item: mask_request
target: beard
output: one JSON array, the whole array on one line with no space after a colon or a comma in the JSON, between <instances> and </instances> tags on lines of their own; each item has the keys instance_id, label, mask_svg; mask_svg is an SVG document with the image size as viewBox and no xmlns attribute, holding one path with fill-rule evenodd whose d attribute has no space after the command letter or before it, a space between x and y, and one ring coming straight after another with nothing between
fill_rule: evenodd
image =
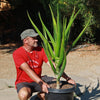
<instances>
[{"instance_id":1,"label":"beard","mask_svg":"<svg viewBox=\"0 0 100 100\"><path fill-rule=\"evenodd\" d=\"M36 41L33 45L33 47L38 47L38 43Z\"/></svg>"}]
</instances>

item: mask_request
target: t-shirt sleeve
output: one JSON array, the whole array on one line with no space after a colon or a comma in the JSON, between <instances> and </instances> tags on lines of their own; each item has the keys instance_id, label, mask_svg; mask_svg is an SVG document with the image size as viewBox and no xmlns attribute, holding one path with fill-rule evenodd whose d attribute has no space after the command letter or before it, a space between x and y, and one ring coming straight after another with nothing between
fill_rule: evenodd
<instances>
[{"instance_id":1,"label":"t-shirt sleeve","mask_svg":"<svg viewBox=\"0 0 100 100\"><path fill-rule=\"evenodd\" d=\"M21 54L16 52L17 53L13 53L13 57L16 67L20 68L18 67L22 66L20 65L25 62L25 61L22 55Z\"/></svg>"},{"instance_id":2,"label":"t-shirt sleeve","mask_svg":"<svg viewBox=\"0 0 100 100\"><path fill-rule=\"evenodd\" d=\"M44 50L45 49L42 49L43 55L43 62L44 60L46 64L48 61L48 59Z\"/></svg>"}]
</instances>

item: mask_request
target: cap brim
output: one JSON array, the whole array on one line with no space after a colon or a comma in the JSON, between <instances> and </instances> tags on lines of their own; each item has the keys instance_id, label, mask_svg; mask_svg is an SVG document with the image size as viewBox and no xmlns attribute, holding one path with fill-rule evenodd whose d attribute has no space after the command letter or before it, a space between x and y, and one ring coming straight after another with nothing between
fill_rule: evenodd
<instances>
[{"instance_id":1,"label":"cap brim","mask_svg":"<svg viewBox=\"0 0 100 100\"><path fill-rule=\"evenodd\" d=\"M39 35L38 33L33 34L35 35L30 35L30 37L35 37Z\"/></svg>"}]
</instances>

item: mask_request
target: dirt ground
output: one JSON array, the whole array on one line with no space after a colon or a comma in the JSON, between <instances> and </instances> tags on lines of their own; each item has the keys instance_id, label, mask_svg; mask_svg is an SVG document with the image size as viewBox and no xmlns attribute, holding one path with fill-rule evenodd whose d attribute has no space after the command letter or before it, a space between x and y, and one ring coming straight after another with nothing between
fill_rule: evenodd
<instances>
[{"instance_id":1,"label":"dirt ground","mask_svg":"<svg viewBox=\"0 0 100 100\"><path fill-rule=\"evenodd\" d=\"M66 73L76 75L80 74L80 71L88 69L88 70L92 68L90 67L99 66L100 66L100 45L89 44L85 44L87 45L81 48L81 45L79 48L81 49L77 49L70 52L67 57L67 65L65 71ZM16 71L15 66L13 60L12 54L13 52L16 48L15 44L9 44L5 45L0 45L0 79L15 79L16 77ZM53 74L50 68L47 68L49 67L45 65L47 64L44 64L43 69L43 76L44 74L49 75L53 75ZM94 73L96 73L95 70Z\"/></svg>"}]
</instances>

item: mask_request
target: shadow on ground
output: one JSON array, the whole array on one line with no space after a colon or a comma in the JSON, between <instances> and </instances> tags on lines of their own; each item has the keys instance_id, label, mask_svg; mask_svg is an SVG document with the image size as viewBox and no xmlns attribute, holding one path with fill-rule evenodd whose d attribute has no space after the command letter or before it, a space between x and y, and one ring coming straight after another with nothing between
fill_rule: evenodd
<instances>
[{"instance_id":1,"label":"shadow on ground","mask_svg":"<svg viewBox=\"0 0 100 100\"><path fill-rule=\"evenodd\" d=\"M91 84L88 86L86 87L85 85L85 91L82 93L79 87L83 86L84 85L77 84L77 87L75 92L76 94L76 98L75 96L74 100L100 100L100 86L99 79L97 84L94 88L90 89L91 85Z\"/></svg>"}]
</instances>

